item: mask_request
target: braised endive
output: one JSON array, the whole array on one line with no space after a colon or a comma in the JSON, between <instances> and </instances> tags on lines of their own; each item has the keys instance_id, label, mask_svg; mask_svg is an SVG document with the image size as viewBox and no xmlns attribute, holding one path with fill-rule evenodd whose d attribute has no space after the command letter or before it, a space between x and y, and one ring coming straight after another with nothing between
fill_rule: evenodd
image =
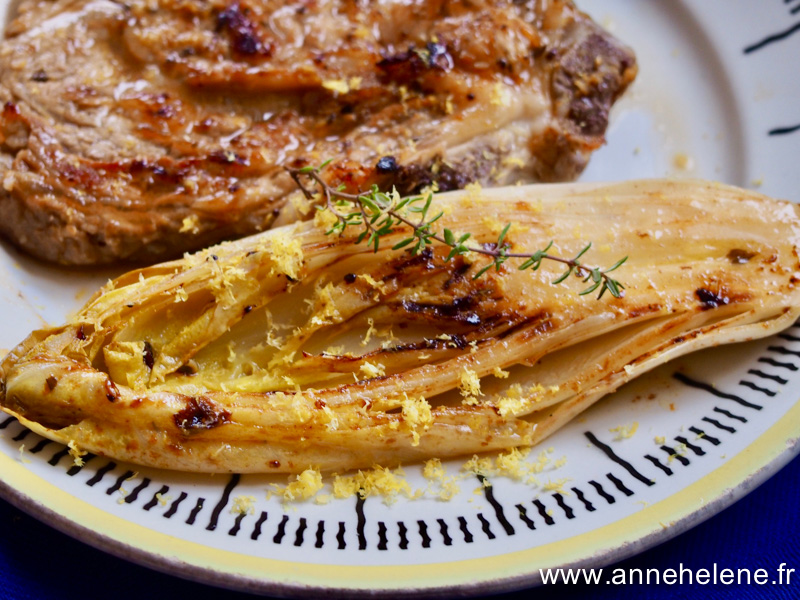
<instances>
[{"instance_id":1,"label":"braised endive","mask_svg":"<svg viewBox=\"0 0 800 600\"><path fill-rule=\"evenodd\" d=\"M148 465L192 471L297 472L309 467L333 470L385 465L535 444L609 392L663 362L700 348L770 335L792 324L800 314L799 270L800 220L795 206L740 189L705 182L641 181L627 183L516 187L440 194L435 200L451 233L470 232L475 243L492 243L508 222L509 251L523 253L553 244L550 254L571 258L593 240L592 260L609 265L624 255L629 260L616 274L625 287L623 297L578 294L587 284L577 276L552 286L564 268L546 261L537 272L521 271L511 260L473 279L492 259L471 253L445 261L449 248L434 245L417 255L391 247L410 235L403 225L387 234L378 251L356 241L357 231L332 237L321 224L300 223L208 249L184 259L134 271L106 285L68 324L34 332L3 360L2 408L42 435L88 451Z\"/></svg>"}]
</instances>

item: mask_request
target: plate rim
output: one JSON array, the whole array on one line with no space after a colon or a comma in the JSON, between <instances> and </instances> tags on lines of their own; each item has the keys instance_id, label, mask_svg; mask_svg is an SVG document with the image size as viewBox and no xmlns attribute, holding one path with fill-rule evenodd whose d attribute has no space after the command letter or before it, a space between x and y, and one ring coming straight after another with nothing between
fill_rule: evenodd
<instances>
[{"instance_id":1,"label":"plate rim","mask_svg":"<svg viewBox=\"0 0 800 600\"><path fill-rule=\"evenodd\" d=\"M160 532L108 512L56 486L25 467L18 459L0 453L0 468L5 475L0 482L0 495L14 506L71 537L123 559L171 575L222 588L244 592L302 598L324 594L335 597L437 597L457 591L462 595L509 592L541 584L539 569L599 568L625 559L672 538L709 519L766 481L800 452L800 435L790 423L800 421L800 397L781 418L741 451L701 479L662 500L607 525L563 540L509 553L471 559L411 565L341 565L285 561L216 549ZM415 586L408 586L409 570L414 569Z\"/></svg>"}]
</instances>

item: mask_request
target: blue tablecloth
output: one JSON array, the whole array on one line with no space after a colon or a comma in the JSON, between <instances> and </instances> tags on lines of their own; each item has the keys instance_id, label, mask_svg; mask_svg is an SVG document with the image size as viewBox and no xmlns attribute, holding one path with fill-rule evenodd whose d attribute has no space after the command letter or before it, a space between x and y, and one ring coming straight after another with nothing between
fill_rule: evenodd
<instances>
[{"instance_id":1,"label":"blue tablecloth","mask_svg":"<svg viewBox=\"0 0 800 600\"><path fill-rule=\"evenodd\" d=\"M764 568L773 576L781 563L796 570L788 587L775 585L740 587L716 585L633 587L621 588L610 585L564 585L544 587L498 596L498 600L586 598L608 598L631 597L657 600L662 598L751 600L759 598L782 599L800 599L800 461L799 457L754 492L720 514L679 537L615 566L645 569L689 568L694 570L711 567L716 562L719 569ZM62 600L170 598L200 600L223 598L237 600L253 597L182 580L119 560L49 528L4 502L0 502L0 600Z\"/></svg>"}]
</instances>

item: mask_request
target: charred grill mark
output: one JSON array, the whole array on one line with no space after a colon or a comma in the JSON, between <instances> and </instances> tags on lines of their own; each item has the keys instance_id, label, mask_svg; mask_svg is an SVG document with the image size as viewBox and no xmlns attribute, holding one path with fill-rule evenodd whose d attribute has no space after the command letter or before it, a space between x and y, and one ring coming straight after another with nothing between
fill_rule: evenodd
<instances>
[{"instance_id":1,"label":"charred grill mark","mask_svg":"<svg viewBox=\"0 0 800 600\"><path fill-rule=\"evenodd\" d=\"M192 365L187 363L177 368L176 372L183 375L192 376L196 374L196 369Z\"/></svg>"},{"instance_id":2,"label":"charred grill mark","mask_svg":"<svg viewBox=\"0 0 800 600\"><path fill-rule=\"evenodd\" d=\"M408 351L451 349L465 350L469 345L465 336L458 334L450 334L447 339L433 338L426 338L419 342L397 345L385 350L385 352L394 353Z\"/></svg>"},{"instance_id":3,"label":"charred grill mark","mask_svg":"<svg viewBox=\"0 0 800 600\"><path fill-rule=\"evenodd\" d=\"M733 264L744 264L748 262L757 255L757 253L741 249L731 249L725 257Z\"/></svg>"},{"instance_id":4,"label":"charred grill mark","mask_svg":"<svg viewBox=\"0 0 800 600\"><path fill-rule=\"evenodd\" d=\"M450 278L445 282L443 286L443 290L447 291L452 285L461 282L464 278L464 276L469 269L471 268L471 264L467 263L462 260L460 264L456 268L453 272Z\"/></svg>"},{"instance_id":5,"label":"charred grill mark","mask_svg":"<svg viewBox=\"0 0 800 600\"><path fill-rule=\"evenodd\" d=\"M230 421L230 413L223 409L218 408L209 398L201 397L192 397L188 399L185 408L175 414L173 418L176 425L185 435L188 435L220 426Z\"/></svg>"},{"instance_id":6,"label":"charred grill mark","mask_svg":"<svg viewBox=\"0 0 800 600\"><path fill-rule=\"evenodd\" d=\"M442 289L446 291L463 279L463 274L472 266L465 263L461 257L446 262L444 254L438 257L430 247L427 247L418 254L405 253L385 266L382 271L370 273L374 278L385 283L391 282L399 286L406 282L422 277L428 278L442 273L449 274L447 279L442 283ZM472 292L476 295L487 296L493 294L493 289L483 288ZM351 283L346 278L345 283Z\"/></svg>"},{"instance_id":7,"label":"charred grill mark","mask_svg":"<svg viewBox=\"0 0 800 600\"><path fill-rule=\"evenodd\" d=\"M52 375L51 375L47 377L45 382L48 390L53 391L57 385L58 381L56 377Z\"/></svg>"},{"instance_id":8,"label":"charred grill mark","mask_svg":"<svg viewBox=\"0 0 800 600\"><path fill-rule=\"evenodd\" d=\"M113 167L118 167L115 169L109 164L98 165L99 168L106 171L112 170L117 170L121 172L127 171L133 177L140 180L145 180L149 179L151 184L156 184L177 186L182 182L185 176L189 174L189 168L176 168L176 167L140 159L135 159L128 164L120 163L116 163Z\"/></svg>"},{"instance_id":9,"label":"charred grill mark","mask_svg":"<svg viewBox=\"0 0 800 600\"><path fill-rule=\"evenodd\" d=\"M305 368L325 368L331 372L352 373L352 365L362 364L366 360L379 359L386 356L405 352L440 351L462 351L473 345L479 345L486 340L468 340L467 336L459 334L449 334L438 338L425 338L419 341L401 344L384 348L383 347L358 355L336 355L323 353L319 355L305 354L303 358L312 361L304 365ZM389 376L371 378L372 380L383 379ZM316 401L323 407L324 402Z\"/></svg>"},{"instance_id":10,"label":"charred grill mark","mask_svg":"<svg viewBox=\"0 0 800 600\"><path fill-rule=\"evenodd\" d=\"M385 82L393 82L403 84L416 83L424 74L434 71L445 72L450 70L454 65L453 58L445 45L431 42L423 49L418 49L412 46L406 51L386 56L376 64Z\"/></svg>"},{"instance_id":11,"label":"charred grill mark","mask_svg":"<svg viewBox=\"0 0 800 600\"><path fill-rule=\"evenodd\" d=\"M726 305L730 303L730 298L729 298L718 293L713 292L705 288L698 288L695 292L695 294L705 309L717 308L720 306Z\"/></svg>"},{"instance_id":12,"label":"charred grill mark","mask_svg":"<svg viewBox=\"0 0 800 600\"><path fill-rule=\"evenodd\" d=\"M406 312L415 313L420 313L437 320L444 319L449 319L461 323L476 326L481 325L481 318L479 314L473 310L478 304L473 295L471 295L463 297L455 298L450 304L419 303L408 300L402 301L401 306Z\"/></svg>"},{"instance_id":13,"label":"charred grill mark","mask_svg":"<svg viewBox=\"0 0 800 600\"><path fill-rule=\"evenodd\" d=\"M266 44L259 38L256 24L249 18L249 10L241 7L240 2L234 2L217 16L216 27L217 32L227 32L230 38L231 47L235 53L247 57L253 57L258 55L265 56L271 55L273 48L271 44Z\"/></svg>"},{"instance_id":14,"label":"charred grill mark","mask_svg":"<svg viewBox=\"0 0 800 600\"><path fill-rule=\"evenodd\" d=\"M155 362L154 354L154 350L150 342L145 341L143 351L143 361L146 367L151 371L153 367Z\"/></svg>"},{"instance_id":15,"label":"charred grill mark","mask_svg":"<svg viewBox=\"0 0 800 600\"><path fill-rule=\"evenodd\" d=\"M530 328L529 337L546 333L555 327L551 319L551 315L545 311L543 311L531 316L523 317L516 315L509 317L508 324L508 328L496 335L497 339L501 340L522 330Z\"/></svg>"},{"instance_id":16,"label":"charred grill mark","mask_svg":"<svg viewBox=\"0 0 800 600\"><path fill-rule=\"evenodd\" d=\"M549 313L543 311L533 315L521 315L517 313L505 314L481 315L481 326L471 327L468 332L447 334L437 338L424 338L417 342L406 343L374 351L358 357L331 357L337 360L350 361L359 361L380 355L413 351L444 350L464 350L475 344L479 345L491 339L501 340L525 330L526 338L544 334L552 330L555 326ZM409 315L420 314L413 310L409 310ZM432 305L434 310L441 305ZM433 318L442 318L433 314ZM422 313L426 307L419 309Z\"/></svg>"},{"instance_id":17,"label":"charred grill mark","mask_svg":"<svg viewBox=\"0 0 800 600\"><path fill-rule=\"evenodd\" d=\"M532 337L546 333L554 328L550 313L543 311L530 316L513 313L486 314L480 315L480 326L471 326L467 332L451 333L435 338L424 338L419 341L400 344L387 348L382 348L361 356L347 357L342 356L326 357L339 361L356 362L380 355L414 351L443 350L465 350L471 345L484 343L489 339L501 340L528 328L527 335ZM409 317L416 314L424 314L432 320L441 320L443 316L435 312L443 305L423 305L406 301L402 304ZM456 316L452 319L461 324L470 324Z\"/></svg>"},{"instance_id":18,"label":"charred grill mark","mask_svg":"<svg viewBox=\"0 0 800 600\"><path fill-rule=\"evenodd\" d=\"M662 310L662 305L658 304L649 304L645 306L636 307L628 311L628 315L631 319L635 319L641 316L649 314L656 313Z\"/></svg>"},{"instance_id":19,"label":"charred grill mark","mask_svg":"<svg viewBox=\"0 0 800 600\"><path fill-rule=\"evenodd\" d=\"M429 248L425 248L424 250L408 259L403 260L392 266L397 273L404 271L410 268L421 266L427 270L431 270L435 267L435 263L433 261L433 251Z\"/></svg>"},{"instance_id":20,"label":"charred grill mark","mask_svg":"<svg viewBox=\"0 0 800 600\"><path fill-rule=\"evenodd\" d=\"M249 153L241 154L228 149L218 149L196 157L176 159L163 157L154 160L140 159L111 161L91 161L84 159L72 162L53 157L59 172L73 185L79 185L90 192L106 184L109 177L128 179L129 183L138 187L144 191L184 191L183 184L190 175L201 176L209 186L214 182L218 188L230 191L230 177L239 177L248 173L261 172L262 166Z\"/></svg>"}]
</instances>

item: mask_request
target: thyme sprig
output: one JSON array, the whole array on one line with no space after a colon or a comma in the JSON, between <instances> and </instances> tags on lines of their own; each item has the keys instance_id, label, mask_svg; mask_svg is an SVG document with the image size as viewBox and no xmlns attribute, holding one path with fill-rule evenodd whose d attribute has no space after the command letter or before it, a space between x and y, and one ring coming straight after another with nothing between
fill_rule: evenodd
<instances>
[{"instance_id":1,"label":"thyme sprig","mask_svg":"<svg viewBox=\"0 0 800 600\"><path fill-rule=\"evenodd\" d=\"M287 169L290 175L306 198L311 201L319 200L314 191L321 191L323 203L316 206L321 210L328 209L337 220L325 234L342 234L349 226L363 228L355 243L366 242L377 253L382 238L394 232L401 223L411 228L413 234L392 246L393 250L406 248L415 256L435 242L451 248L445 260L473 253L489 257L492 261L474 274L473 279L478 279L493 267L498 271L510 259L523 259L517 269L537 271L545 260L563 264L566 270L550 283L558 285L574 274L589 285L579 295L586 295L597 291L599 300L607 291L616 299L624 296L624 285L609 275L624 264L628 257L624 257L606 269L586 265L580 260L592 247L591 241L572 258L564 258L548 253L555 241L550 241L545 248L529 253L509 252L511 246L506 239L511 223L505 225L495 242L478 245L467 243L473 237L471 233L458 234L447 228L438 231L433 225L444 216L443 210L432 214L433 193L402 198L395 192L387 194L374 185L367 191L346 193L344 186L332 187L319 175L330 160L317 167L309 166L298 169Z\"/></svg>"}]
</instances>

